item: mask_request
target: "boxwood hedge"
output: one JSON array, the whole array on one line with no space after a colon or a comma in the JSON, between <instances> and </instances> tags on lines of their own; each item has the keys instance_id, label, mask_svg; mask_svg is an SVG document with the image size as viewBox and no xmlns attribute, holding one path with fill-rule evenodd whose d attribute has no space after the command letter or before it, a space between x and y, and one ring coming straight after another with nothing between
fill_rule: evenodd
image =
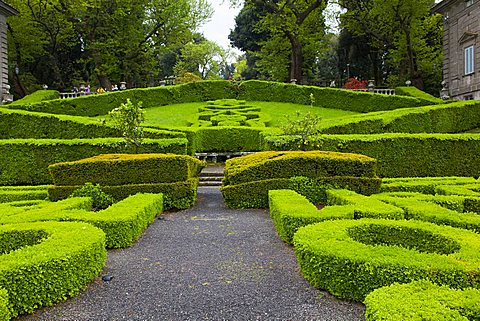
<instances>
[{"instance_id":1,"label":"boxwood hedge","mask_svg":"<svg viewBox=\"0 0 480 321\"><path fill-rule=\"evenodd\" d=\"M466 230L423 222L369 219L347 220L326 221L300 228L294 236L295 251L304 276L314 286L327 290L337 297L363 301L367 294L378 288L396 283L406 283L417 280L426 279L441 285L448 285L455 288L478 287L480 283L480 235Z\"/></svg>"},{"instance_id":2,"label":"boxwood hedge","mask_svg":"<svg viewBox=\"0 0 480 321\"><path fill-rule=\"evenodd\" d=\"M37 206L33 206L22 211L18 211L18 208L10 209L3 207L5 215L0 217L0 224L17 224L25 222L52 221L77 221L89 223L103 230L106 236L106 247L111 248L121 248L130 246L137 240L146 228L163 210L163 194L136 194L112 205L107 209L97 212L90 211L91 207L91 199L87 198L73 198L53 203L41 204Z\"/></svg>"},{"instance_id":3,"label":"boxwood hedge","mask_svg":"<svg viewBox=\"0 0 480 321\"><path fill-rule=\"evenodd\" d=\"M480 153L480 135L472 134L413 134L389 133L387 134L361 135L320 135L310 138L309 149L362 154L377 159L377 172L379 176L385 177L465 176L472 177L480 177L480 163L477 158ZM269 150L295 150L300 137L290 136L270 136L264 138Z\"/></svg>"},{"instance_id":4,"label":"boxwood hedge","mask_svg":"<svg viewBox=\"0 0 480 321\"><path fill-rule=\"evenodd\" d=\"M413 86L400 86L395 88L396 94L396 95L413 97L427 102L433 104L440 104L445 103L447 102L439 98L433 96Z\"/></svg>"},{"instance_id":5,"label":"boxwood hedge","mask_svg":"<svg viewBox=\"0 0 480 321\"><path fill-rule=\"evenodd\" d=\"M375 290L367 296L365 300L367 321L396 321L400 320L421 321L433 321L442 320L457 321L480 320L480 290L471 288L462 290L455 289L445 286L440 286L425 280L405 284L395 284Z\"/></svg>"},{"instance_id":6,"label":"boxwood hedge","mask_svg":"<svg viewBox=\"0 0 480 321\"><path fill-rule=\"evenodd\" d=\"M0 255L0 287L8 291L8 306L12 317L32 312L39 307L52 305L67 298L77 294L100 273L106 261L105 236L101 230L89 224L77 222L39 222L0 226L0 247L2 255Z\"/></svg>"},{"instance_id":7,"label":"boxwood hedge","mask_svg":"<svg viewBox=\"0 0 480 321\"><path fill-rule=\"evenodd\" d=\"M79 139L71 140L49 139L42 140L36 139L32 139L26 140L22 139L0 140L0 184L5 185L33 185L48 184L52 183L52 179L48 171L48 166L55 163L78 160L83 158L90 157L101 154L114 153L134 153L133 149L126 147L125 142L122 138L100 138L98 139ZM175 139L145 139L140 148L140 153L165 153L186 154L187 140L183 138L177 138Z\"/></svg>"},{"instance_id":8,"label":"boxwood hedge","mask_svg":"<svg viewBox=\"0 0 480 321\"><path fill-rule=\"evenodd\" d=\"M4 289L0 289L0 321L9 321L11 318L10 309L9 311L8 304L8 292Z\"/></svg>"},{"instance_id":9,"label":"boxwood hedge","mask_svg":"<svg viewBox=\"0 0 480 321\"><path fill-rule=\"evenodd\" d=\"M27 200L44 200L48 198L48 186L8 186L0 187L0 203Z\"/></svg>"},{"instance_id":10,"label":"boxwood hedge","mask_svg":"<svg viewBox=\"0 0 480 321\"><path fill-rule=\"evenodd\" d=\"M88 182L95 184L115 186L115 185L138 184L169 183L184 181L188 179L197 177L202 169L206 166L206 162L197 159L188 155L160 154L153 153L151 154L103 154L75 161L52 164L48 168L55 185L69 186L76 185L83 185Z\"/></svg>"}]
</instances>

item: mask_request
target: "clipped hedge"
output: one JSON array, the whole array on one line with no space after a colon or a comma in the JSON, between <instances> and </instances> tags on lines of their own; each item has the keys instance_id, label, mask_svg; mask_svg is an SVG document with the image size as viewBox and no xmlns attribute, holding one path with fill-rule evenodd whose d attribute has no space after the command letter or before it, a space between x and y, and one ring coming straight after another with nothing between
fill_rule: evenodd
<instances>
[{"instance_id":1,"label":"clipped hedge","mask_svg":"<svg viewBox=\"0 0 480 321\"><path fill-rule=\"evenodd\" d=\"M447 104L421 107L397 109L396 110L354 115L327 119L321 122L319 128L322 133L327 134L370 134L391 132L410 133L459 133L480 127L480 116L478 112L480 105L479 101L461 101Z\"/></svg>"},{"instance_id":2,"label":"clipped hedge","mask_svg":"<svg viewBox=\"0 0 480 321\"><path fill-rule=\"evenodd\" d=\"M102 186L102 191L114 197L115 200L122 200L137 193L152 193L156 194L163 193L164 207L165 210L172 209L184 209L192 207L196 201L198 182L198 178L193 178L185 181L170 183L146 184L131 184L116 186ZM55 201L67 198L74 190L80 188L81 185L77 186L51 186L48 190L50 200Z\"/></svg>"},{"instance_id":3,"label":"clipped hedge","mask_svg":"<svg viewBox=\"0 0 480 321\"><path fill-rule=\"evenodd\" d=\"M339 220L322 222L300 228L294 236L295 251L305 278L316 287L327 290L338 297L362 302L367 295L375 289L395 283L406 283L417 280L426 279L441 285L447 285L457 288L478 287L480 283L480 235L465 230L423 222L368 219L359 220Z\"/></svg>"},{"instance_id":4,"label":"clipped hedge","mask_svg":"<svg viewBox=\"0 0 480 321\"><path fill-rule=\"evenodd\" d=\"M438 192L436 190L437 186L470 184L479 182L478 180L472 177L407 177L405 178L384 178L382 181L381 192L416 192L424 194L430 194L434 195Z\"/></svg>"},{"instance_id":5,"label":"clipped hedge","mask_svg":"<svg viewBox=\"0 0 480 321\"><path fill-rule=\"evenodd\" d=\"M0 217L0 224L16 224L25 222L52 221L78 221L91 224L103 230L106 236L106 247L111 248L123 248L132 245L140 236L146 228L163 210L163 198L162 194L136 194L110 206L109 208L98 212L91 212L91 199L87 198L73 198L53 203L42 204L28 208L20 212L16 208L14 212L4 208L4 212L8 214ZM81 205L83 201L86 205ZM85 207L89 204L90 208Z\"/></svg>"},{"instance_id":6,"label":"clipped hedge","mask_svg":"<svg viewBox=\"0 0 480 321\"><path fill-rule=\"evenodd\" d=\"M8 292L4 289L0 289L0 321L9 321L11 318L10 309L9 311L8 304Z\"/></svg>"},{"instance_id":7,"label":"clipped hedge","mask_svg":"<svg viewBox=\"0 0 480 321\"><path fill-rule=\"evenodd\" d=\"M33 140L14 139L10 140L0 140L0 184L5 185L33 185L48 184L52 183L52 179L48 171L48 165L61 162L72 161L101 154L114 153L124 153L133 152L133 149L127 148L123 139L119 138L104 138L102 139L89 139L61 140L57 139ZM145 139L139 151L141 153L165 153L186 154L187 140L183 138L175 139Z\"/></svg>"},{"instance_id":8,"label":"clipped hedge","mask_svg":"<svg viewBox=\"0 0 480 321\"><path fill-rule=\"evenodd\" d=\"M295 176L290 178L278 178L255 181L231 185L221 186L221 190L225 203L231 208L264 208L268 207L268 193L270 190L285 189L292 189L306 196L310 196L313 194L312 201L325 202L325 190L333 187L342 188L348 188L359 193L370 195L379 191L381 180L377 178L363 177L336 176L332 177L321 177L312 179L304 177L311 186L299 183L298 177Z\"/></svg>"},{"instance_id":9,"label":"clipped hedge","mask_svg":"<svg viewBox=\"0 0 480 321\"><path fill-rule=\"evenodd\" d=\"M58 99L60 96L59 92L55 90L38 90L18 100L14 101L9 104L9 106L22 105L36 103L43 101L49 100Z\"/></svg>"},{"instance_id":10,"label":"clipped hedge","mask_svg":"<svg viewBox=\"0 0 480 321\"><path fill-rule=\"evenodd\" d=\"M76 222L40 222L0 226L0 244L2 255L0 255L0 287L8 291L8 304L12 317L32 312L39 307L52 305L69 297L76 295L101 272L106 262L105 235L101 230L89 224ZM18 249L8 252L8 247L12 245Z\"/></svg>"},{"instance_id":11,"label":"clipped hedge","mask_svg":"<svg viewBox=\"0 0 480 321\"><path fill-rule=\"evenodd\" d=\"M66 186L83 185L88 182L105 186L111 186L133 184L171 183L181 181L197 177L202 169L206 166L206 162L202 161L190 156L185 155L163 154L104 154L75 161L52 164L48 168L53 180L54 184L58 186Z\"/></svg>"},{"instance_id":12,"label":"clipped hedge","mask_svg":"<svg viewBox=\"0 0 480 321\"><path fill-rule=\"evenodd\" d=\"M203 81L179 85L147 88L140 88L101 94L95 94L69 99L60 99L44 101L37 103L18 104L11 107L11 108L42 112L54 114L61 114L81 116L92 116L105 115L113 109L119 106L129 98L133 102L142 101L145 108L171 104L212 100L226 98L235 98L235 93L230 82L226 81Z\"/></svg>"},{"instance_id":13,"label":"clipped hedge","mask_svg":"<svg viewBox=\"0 0 480 321\"><path fill-rule=\"evenodd\" d=\"M388 134L362 135L320 135L311 138L308 148L314 150L321 150L362 154L377 159L377 174L381 177L463 176L476 177L480 176L480 163L477 158L480 153L480 135L472 134L409 134L392 133ZM269 150L294 150L299 138L292 136L271 136L264 138Z\"/></svg>"},{"instance_id":14,"label":"clipped hedge","mask_svg":"<svg viewBox=\"0 0 480 321\"><path fill-rule=\"evenodd\" d=\"M0 187L0 203L4 203L8 202L28 200L44 200L48 198L48 186L14 186L12 187Z\"/></svg>"},{"instance_id":15,"label":"clipped hedge","mask_svg":"<svg viewBox=\"0 0 480 321\"><path fill-rule=\"evenodd\" d=\"M354 206L331 206L325 207L319 211L316 206L310 202L303 196L291 190L269 190L269 205L270 215L273 221L278 234L282 240L289 244L293 244L293 237L296 231L301 227L328 220L341 219L354 219Z\"/></svg>"},{"instance_id":16,"label":"clipped hedge","mask_svg":"<svg viewBox=\"0 0 480 321\"><path fill-rule=\"evenodd\" d=\"M82 117L49 114L37 112L31 112L20 110L11 110L4 108L0 108L0 139L25 138L36 138L41 139L45 138L68 139L91 138L118 137L122 137L122 133L117 129L98 120L94 120ZM171 130L171 131L147 128L144 128L144 136L147 138L184 138L185 134Z\"/></svg>"},{"instance_id":17,"label":"clipped hedge","mask_svg":"<svg viewBox=\"0 0 480 321\"><path fill-rule=\"evenodd\" d=\"M314 106L325 108L339 109L362 113L420 106L424 105L429 103L422 100L411 97L398 96L375 94L366 92L352 91L337 89L308 86L301 86L283 83L253 80L242 82L239 86L239 92L237 98L252 101L264 101L285 102L306 105L311 105L310 95L312 94L314 99Z\"/></svg>"},{"instance_id":18,"label":"clipped hedge","mask_svg":"<svg viewBox=\"0 0 480 321\"><path fill-rule=\"evenodd\" d=\"M395 284L375 290L367 296L364 302L366 306L366 321L396 321L400 320L421 321L433 321L442 320L457 321L480 320L480 291L472 288L461 290L453 289L446 286L439 286L425 280L412 282L408 284Z\"/></svg>"},{"instance_id":19,"label":"clipped hedge","mask_svg":"<svg viewBox=\"0 0 480 321\"><path fill-rule=\"evenodd\" d=\"M304 152L300 151L283 151L281 152L261 152L245 156L227 160L224 172L225 176L223 183L225 185L231 185L255 181L277 178L289 178L295 176L303 176L312 178L338 176L371 177L375 177L375 167L376 163L375 159L361 155L356 154L338 153L319 151Z\"/></svg>"},{"instance_id":20,"label":"clipped hedge","mask_svg":"<svg viewBox=\"0 0 480 321\"><path fill-rule=\"evenodd\" d=\"M445 103L445 101L439 98L433 96L413 86L400 86L395 88L396 94L396 95L407 96L413 97L428 102L426 103L436 104L440 104Z\"/></svg>"}]
</instances>

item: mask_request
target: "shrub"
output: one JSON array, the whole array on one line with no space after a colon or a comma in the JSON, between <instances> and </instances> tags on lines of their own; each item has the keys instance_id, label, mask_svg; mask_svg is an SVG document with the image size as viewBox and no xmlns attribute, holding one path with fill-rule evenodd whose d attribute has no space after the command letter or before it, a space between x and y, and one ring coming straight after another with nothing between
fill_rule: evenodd
<instances>
[{"instance_id":1,"label":"shrub","mask_svg":"<svg viewBox=\"0 0 480 321\"><path fill-rule=\"evenodd\" d=\"M144 120L144 112L141 107L142 107L142 103L133 104L128 98L125 103L123 103L118 107L109 112L109 116L113 121L115 129L116 128L121 132L128 146L129 145L134 146L136 155L138 153L138 149L142 142L144 137L144 132L142 127L141 129L141 125Z\"/></svg>"},{"instance_id":2,"label":"shrub","mask_svg":"<svg viewBox=\"0 0 480 321\"><path fill-rule=\"evenodd\" d=\"M185 180L197 177L202 169L206 166L206 162L202 161L190 156L185 155L163 154L104 154L76 161L53 164L49 166L49 170L52 176L54 184L66 186L82 185L88 182L105 186L111 186L131 184L142 184L171 183Z\"/></svg>"},{"instance_id":3,"label":"shrub","mask_svg":"<svg viewBox=\"0 0 480 321\"><path fill-rule=\"evenodd\" d=\"M10 309L9 311L8 304L8 292L4 289L0 289L0 321L9 321L11 318Z\"/></svg>"},{"instance_id":4,"label":"shrub","mask_svg":"<svg viewBox=\"0 0 480 321\"><path fill-rule=\"evenodd\" d=\"M92 183L87 182L85 185L73 191L73 193L68 197L88 197L92 199L92 206L94 210L102 210L107 208L114 203L113 197L103 192L99 184L93 185Z\"/></svg>"},{"instance_id":5,"label":"shrub","mask_svg":"<svg viewBox=\"0 0 480 321\"><path fill-rule=\"evenodd\" d=\"M112 186L103 186L102 188L107 194L112 195L115 200L119 201L137 193L146 193L163 194L164 206L164 210L173 209L184 209L192 207L196 201L198 182L198 178L193 178L185 181L181 181L172 183L144 184L132 184ZM67 197L79 186L51 186L48 191L50 200L55 201L63 199Z\"/></svg>"},{"instance_id":6,"label":"shrub","mask_svg":"<svg viewBox=\"0 0 480 321\"><path fill-rule=\"evenodd\" d=\"M67 139L90 138L117 137L122 137L122 132L112 126L104 124L103 122L86 118L63 115L57 115L19 110L11 110L0 107L0 139L21 138L48 138ZM144 133L146 138L184 138L185 134L173 131L145 128Z\"/></svg>"},{"instance_id":7,"label":"shrub","mask_svg":"<svg viewBox=\"0 0 480 321\"><path fill-rule=\"evenodd\" d=\"M86 223L70 222L41 222L37 223L31 223L7 225L0 226L0 234L3 240L8 235L8 239L22 247L14 251L5 253L6 242L1 242L1 251L6 254L0 255L0 287L8 292L9 307L14 317L24 313L29 313L42 306L48 306L77 294L92 280L101 272L106 261L105 236L102 231Z\"/></svg>"},{"instance_id":8,"label":"shrub","mask_svg":"<svg viewBox=\"0 0 480 321\"><path fill-rule=\"evenodd\" d=\"M224 172L225 174L224 185L230 185L260 180L276 178L289 178L295 176L303 176L313 178L336 176L375 177L376 160L359 154L336 153L318 151L304 152L289 151L285 152L262 152L227 160Z\"/></svg>"},{"instance_id":9,"label":"shrub","mask_svg":"<svg viewBox=\"0 0 480 321\"><path fill-rule=\"evenodd\" d=\"M480 285L480 235L465 230L423 222L368 219L346 220L327 221L300 228L294 236L295 251L303 273L306 279L315 286L327 290L335 296L362 302L367 295L375 289L395 283L406 283L416 280L427 279L438 284L461 288L476 286Z\"/></svg>"},{"instance_id":10,"label":"shrub","mask_svg":"<svg viewBox=\"0 0 480 321\"><path fill-rule=\"evenodd\" d=\"M423 280L405 284L393 284L389 286L377 289L368 295L365 300L367 321L386 321L409 320L413 321L432 320L446 320L457 321L478 320L480 317L480 291L472 288L461 290L453 289L449 287L436 285L428 281Z\"/></svg>"},{"instance_id":11,"label":"shrub","mask_svg":"<svg viewBox=\"0 0 480 321\"><path fill-rule=\"evenodd\" d=\"M242 99L252 101L265 101L286 102L305 105L310 105L312 96L315 102L314 106L326 108L340 109L364 113L378 111L421 106L427 104L426 102L412 97L392 96L362 92L328 88L324 88L308 86L301 86L290 84L252 80L241 82L237 99Z\"/></svg>"},{"instance_id":12,"label":"shrub","mask_svg":"<svg viewBox=\"0 0 480 321\"><path fill-rule=\"evenodd\" d=\"M293 120L287 117L286 122L282 127L282 129L286 135L295 135L300 137L300 144L299 149L304 151L308 143L308 139L312 136L320 133L318 127L320 123L321 119L318 115L308 112L302 118ZM297 118L301 115L297 112Z\"/></svg>"},{"instance_id":13,"label":"shrub","mask_svg":"<svg viewBox=\"0 0 480 321\"><path fill-rule=\"evenodd\" d=\"M132 245L140 236L146 228L163 210L163 194L136 194L116 203L104 210L96 212L91 212L91 199L87 198L72 198L57 202L51 202L21 210L12 206L10 209L3 207L4 212L9 215L0 216L0 224L16 224L25 222L50 221L77 221L91 224L103 230L106 236L106 246L109 248L123 248ZM89 209L86 205L90 205Z\"/></svg>"},{"instance_id":14,"label":"shrub","mask_svg":"<svg viewBox=\"0 0 480 321\"><path fill-rule=\"evenodd\" d=\"M377 172L380 177L388 177L461 176L480 177L480 163L477 158L480 153L480 136L475 134L392 134L360 135L317 135L310 144L310 149L340 152L358 153L377 159ZM277 136L265 137L265 142L270 150L289 150L294 149L299 140L295 137Z\"/></svg>"},{"instance_id":15,"label":"shrub","mask_svg":"<svg viewBox=\"0 0 480 321\"><path fill-rule=\"evenodd\" d=\"M42 102L42 101L58 99L60 96L58 91L54 90L38 90L34 92L33 93L26 96L9 104L9 106L22 105L30 104L35 103Z\"/></svg>"},{"instance_id":16,"label":"shrub","mask_svg":"<svg viewBox=\"0 0 480 321\"><path fill-rule=\"evenodd\" d=\"M125 146L123 139L119 138L103 138L103 139L49 140L0 140L0 184L7 185L31 185L48 184L52 183L52 179L48 171L48 165L61 162L72 161L101 154L112 153L127 153L132 151ZM167 153L186 154L187 139L146 139L139 151L145 153L162 152Z\"/></svg>"},{"instance_id":17,"label":"shrub","mask_svg":"<svg viewBox=\"0 0 480 321\"><path fill-rule=\"evenodd\" d=\"M396 95L407 96L413 97L424 101L427 103L436 104L441 104L446 102L441 99L433 96L413 86L403 86L399 87L395 87Z\"/></svg>"}]
</instances>

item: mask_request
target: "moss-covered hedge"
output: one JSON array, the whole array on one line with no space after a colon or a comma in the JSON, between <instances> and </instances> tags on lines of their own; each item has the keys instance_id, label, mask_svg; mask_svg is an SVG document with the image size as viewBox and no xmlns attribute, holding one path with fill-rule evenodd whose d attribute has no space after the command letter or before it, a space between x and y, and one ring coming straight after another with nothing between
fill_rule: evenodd
<instances>
[{"instance_id":1,"label":"moss-covered hedge","mask_svg":"<svg viewBox=\"0 0 480 321\"><path fill-rule=\"evenodd\" d=\"M261 180L277 178L289 178L295 176L303 176L313 178L339 176L368 177L375 177L376 163L375 159L358 154L338 153L319 151L304 152L300 151L287 151L283 152L261 152L228 160L224 171L225 177L223 181L223 185L231 185Z\"/></svg>"},{"instance_id":2,"label":"moss-covered hedge","mask_svg":"<svg viewBox=\"0 0 480 321\"><path fill-rule=\"evenodd\" d=\"M42 306L49 306L77 294L101 272L106 261L105 234L99 229L89 224L77 222L41 222L35 223L4 225L0 226L0 247L2 255L0 255L0 287L8 291L8 305L13 318L20 314L29 313Z\"/></svg>"},{"instance_id":3,"label":"moss-covered hedge","mask_svg":"<svg viewBox=\"0 0 480 321\"><path fill-rule=\"evenodd\" d=\"M377 111L420 106L429 104L429 102L411 97L383 95L364 92L308 86L301 86L283 83L251 80L240 83L239 92L237 98L252 101L265 101L286 102L307 105L311 104L310 96L312 93L314 100L314 106L325 108L339 109L364 113Z\"/></svg>"},{"instance_id":4,"label":"moss-covered hedge","mask_svg":"<svg viewBox=\"0 0 480 321\"><path fill-rule=\"evenodd\" d=\"M101 139L87 139L65 140L54 139L36 140L32 139L28 140L19 139L5 140L0 140L0 184L5 185L32 185L49 184L53 182L48 171L48 166L55 163L78 160L83 158L90 157L101 154L116 153L134 153L133 149L127 148L125 142L122 138L103 138ZM183 138L175 139L145 139L140 148L140 153L165 153L186 154L187 140Z\"/></svg>"},{"instance_id":5,"label":"moss-covered hedge","mask_svg":"<svg viewBox=\"0 0 480 321\"><path fill-rule=\"evenodd\" d=\"M94 120L83 117L79 117L66 115L58 115L18 110L11 110L4 108L0 108L0 139L23 138L36 138L40 139L44 138L67 139L92 138L115 137L122 137L122 133L113 127L105 124L98 120ZM151 128L144 128L144 136L147 138L184 138L185 134L172 130L170 131Z\"/></svg>"},{"instance_id":6,"label":"moss-covered hedge","mask_svg":"<svg viewBox=\"0 0 480 321\"><path fill-rule=\"evenodd\" d=\"M322 150L362 154L377 159L377 174L382 177L466 176L473 177L480 177L480 163L477 158L480 153L480 135L472 134L411 134L392 133L388 134L362 135L320 135L312 138L308 148L314 150ZM264 138L269 150L294 150L299 139L292 136L271 136Z\"/></svg>"},{"instance_id":7,"label":"moss-covered hedge","mask_svg":"<svg viewBox=\"0 0 480 321\"><path fill-rule=\"evenodd\" d=\"M130 246L134 243L153 220L157 216L163 211L163 198L162 194L136 194L110 206L109 208L98 212L91 212L91 198L74 198L61 201L54 203L50 202L26 208L20 213L17 208L10 210L5 207L2 208L7 215L0 217L0 224L16 224L25 222L52 221L78 221L91 224L103 230L106 236L106 247L111 248L122 248ZM89 204L90 208L84 208Z\"/></svg>"},{"instance_id":8,"label":"moss-covered hedge","mask_svg":"<svg viewBox=\"0 0 480 321\"><path fill-rule=\"evenodd\" d=\"M137 193L163 193L164 209L184 209L192 207L196 201L198 182L198 178L192 178L185 181L170 183L144 184L132 184L112 186L108 185L102 187L102 191L114 197L115 200L122 200ZM65 199L76 189L80 188L82 185L74 186L55 186L53 185L49 187L48 192L50 200L55 201Z\"/></svg>"},{"instance_id":9,"label":"moss-covered hedge","mask_svg":"<svg viewBox=\"0 0 480 321\"><path fill-rule=\"evenodd\" d=\"M190 156L185 155L163 154L103 154L92 157L70 162L57 163L49 166L49 170L55 185L71 186L76 185L83 185L88 182L95 184L114 186L118 185L137 184L172 183L197 177L202 169L206 166L206 162L202 161Z\"/></svg>"},{"instance_id":10,"label":"moss-covered hedge","mask_svg":"<svg viewBox=\"0 0 480 321\"><path fill-rule=\"evenodd\" d=\"M360 114L342 117L326 119L321 122L319 128L322 133L329 134L369 134L393 132L408 133L459 133L480 127L480 116L478 112L480 105L479 101L462 101L446 104L421 107L397 109L397 110Z\"/></svg>"},{"instance_id":11,"label":"moss-covered hedge","mask_svg":"<svg viewBox=\"0 0 480 321\"><path fill-rule=\"evenodd\" d=\"M113 109L125 102L127 98L132 100L133 102L142 101L144 108L171 104L212 100L226 98L235 98L235 93L229 81L203 81L173 86L168 86L148 88L140 88L94 95L90 95L69 99L60 99L31 103L11 105L11 108L42 112L54 114L61 114L81 116L90 116L105 115Z\"/></svg>"},{"instance_id":12,"label":"moss-covered hedge","mask_svg":"<svg viewBox=\"0 0 480 321\"><path fill-rule=\"evenodd\" d=\"M401 320L420 321L433 321L442 320L457 321L480 320L480 290L471 288L462 290L453 289L446 286L439 286L424 280L405 284L395 284L375 290L367 296L365 300L367 321L397 321Z\"/></svg>"},{"instance_id":13,"label":"moss-covered hedge","mask_svg":"<svg viewBox=\"0 0 480 321\"><path fill-rule=\"evenodd\" d=\"M447 285L457 288L478 287L480 283L480 235L465 230L423 222L367 219L359 220L339 220L322 222L300 228L294 236L295 251L303 273L306 279L315 286L327 290L337 297L351 299L357 301L363 301L367 295L375 289L395 283L406 283L417 280L426 279L441 285Z\"/></svg>"}]
</instances>

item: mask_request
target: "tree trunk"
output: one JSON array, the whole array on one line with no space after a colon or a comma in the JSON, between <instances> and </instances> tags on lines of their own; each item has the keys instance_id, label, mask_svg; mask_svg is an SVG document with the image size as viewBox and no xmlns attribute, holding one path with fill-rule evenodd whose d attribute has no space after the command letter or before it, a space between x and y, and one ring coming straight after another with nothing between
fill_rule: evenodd
<instances>
[{"instance_id":1,"label":"tree trunk","mask_svg":"<svg viewBox=\"0 0 480 321\"><path fill-rule=\"evenodd\" d=\"M411 81L413 86L417 87L418 89L422 90L424 89L424 85L423 80L419 73L418 74L418 69L416 61L415 52L413 48L411 43L411 39L410 30L404 28L404 31L406 39L407 61L408 70L409 74L410 81Z\"/></svg>"},{"instance_id":2,"label":"tree trunk","mask_svg":"<svg viewBox=\"0 0 480 321\"><path fill-rule=\"evenodd\" d=\"M291 59L290 64L290 80L295 79L297 83L302 83L302 74L303 54L303 50L302 45L299 41L298 38L291 34L287 34L289 39L292 47Z\"/></svg>"}]
</instances>

